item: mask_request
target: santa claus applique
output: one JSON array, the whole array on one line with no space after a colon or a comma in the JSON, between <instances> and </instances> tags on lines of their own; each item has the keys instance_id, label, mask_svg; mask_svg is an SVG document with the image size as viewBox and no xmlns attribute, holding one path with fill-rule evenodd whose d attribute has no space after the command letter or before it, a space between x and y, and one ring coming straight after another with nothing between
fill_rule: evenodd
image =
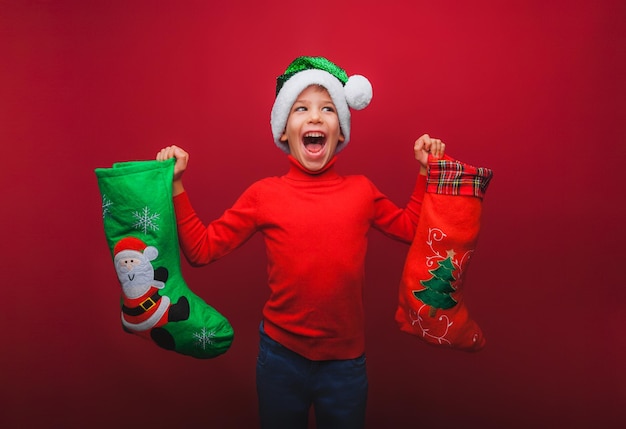
<instances>
[{"instance_id":1,"label":"santa claus applique","mask_svg":"<svg viewBox=\"0 0 626 429\"><path fill-rule=\"evenodd\" d=\"M167 268L160 267L155 270L151 263L159 255L156 247L147 245L140 239L133 237L125 237L114 246L114 264L122 289L122 298L121 319L124 329L129 332L148 337L155 341L159 346L172 350L175 346L174 338L165 330L160 328L170 321L177 321L186 320L189 316L189 304L187 298L181 297L176 304L172 305L169 297L163 293L168 275Z\"/></svg>"}]
</instances>

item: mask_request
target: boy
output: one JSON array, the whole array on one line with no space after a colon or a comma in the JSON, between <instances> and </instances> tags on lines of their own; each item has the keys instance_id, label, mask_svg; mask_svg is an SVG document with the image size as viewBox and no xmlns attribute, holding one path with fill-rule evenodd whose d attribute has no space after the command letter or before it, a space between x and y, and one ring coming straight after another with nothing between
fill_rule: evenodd
<instances>
[{"instance_id":1,"label":"boy","mask_svg":"<svg viewBox=\"0 0 626 429\"><path fill-rule=\"evenodd\" d=\"M187 259L194 265L208 264L240 246L256 232L262 232L267 248L270 297L264 307L257 370L257 387L262 428L306 428L309 408L314 405L318 428L360 428L364 426L367 383L364 349L364 321L362 295L367 234L371 226L396 239L410 244L414 236L426 182L425 175L428 156L442 157L446 146L439 140L424 135L415 142L414 151L421 168L414 192L406 208L402 210L389 200L364 176L340 176L335 170L336 154L348 144L350 136L350 107L360 109L368 105L372 95L370 82L362 76L348 77L343 70L322 57L301 57L296 59L278 79L276 99L271 114L271 125L275 144L289 155L290 169L284 176L266 178L255 183L218 219L204 226L193 210L182 184L182 178L190 155L175 145L162 149L157 155L158 161L176 157L173 187L174 200L181 247Z\"/></svg>"}]
</instances>

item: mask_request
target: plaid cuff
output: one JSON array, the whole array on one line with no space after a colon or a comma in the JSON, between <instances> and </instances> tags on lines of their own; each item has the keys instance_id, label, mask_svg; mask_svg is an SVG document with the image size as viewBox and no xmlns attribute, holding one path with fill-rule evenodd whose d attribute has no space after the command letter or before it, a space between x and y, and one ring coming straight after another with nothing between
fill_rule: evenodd
<instances>
[{"instance_id":1,"label":"plaid cuff","mask_svg":"<svg viewBox=\"0 0 626 429\"><path fill-rule=\"evenodd\" d=\"M493 174L492 170L487 168L478 168L452 159L446 156L444 159L430 159L428 167L426 192L447 195L473 196L481 199L483 198Z\"/></svg>"}]
</instances>

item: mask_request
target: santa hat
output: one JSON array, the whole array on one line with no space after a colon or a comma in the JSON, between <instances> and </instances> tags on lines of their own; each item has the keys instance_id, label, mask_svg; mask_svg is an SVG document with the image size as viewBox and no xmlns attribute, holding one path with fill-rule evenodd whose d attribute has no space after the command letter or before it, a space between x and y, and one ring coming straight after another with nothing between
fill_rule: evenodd
<instances>
[{"instance_id":1,"label":"santa hat","mask_svg":"<svg viewBox=\"0 0 626 429\"><path fill-rule=\"evenodd\" d=\"M271 113L270 122L274 141L278 147L289 154L289 147L279 140L284 132L290 111L295 101L301 92L309 86L315 84L323 86L328 92L337 110L341 130L345 140L339 143L336 150L337 153L346 146L350 139L350 108L360 110L366 107L370 103L373 94L371 84L368 79L360 75L348 76L345 71L325 58L321 57L298 57L291 63L283 74L277 78L276 97Z\"/></svg>"},{"instance_id":2,"label":"santa hat","mask_svg":"<svg viewBox=\"0 0 626 429\"><path fill-rule=\"evenodd\" d=\"M116 258L120 253L127 251L133 251L141 253L145 255L148 260L153 260L157 257L158 253L157 249L152 246L148 246L141 240L135 237L130 236L124 238L117 242L113 249L113 253Z\"/></svg>"}]
</instances>

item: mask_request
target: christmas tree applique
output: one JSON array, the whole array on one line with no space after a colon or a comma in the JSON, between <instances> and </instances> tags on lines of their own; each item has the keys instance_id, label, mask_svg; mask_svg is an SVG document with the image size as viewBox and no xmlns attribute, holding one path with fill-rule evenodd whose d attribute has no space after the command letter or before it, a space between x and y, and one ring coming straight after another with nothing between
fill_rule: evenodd
<instances>
[{"instance_id":1,"label":"christmas tree applique","mask_svg":"<svg viewBox=\"0 0 626 429\"><path fill-rule=\"evenodd\" d=\"M437 309L448 309L453 307L458 303L449 295L457 290L451 285L456 279L453 274L455 268L452 262L453 252L448 252L448 257L442 261L438 261L438 268L428 271L432 275L431 279L419 281L426 289L412 292L414 296L425 304L430 306L429 317L435 317Z\"/></svg>"}]
</instances>

